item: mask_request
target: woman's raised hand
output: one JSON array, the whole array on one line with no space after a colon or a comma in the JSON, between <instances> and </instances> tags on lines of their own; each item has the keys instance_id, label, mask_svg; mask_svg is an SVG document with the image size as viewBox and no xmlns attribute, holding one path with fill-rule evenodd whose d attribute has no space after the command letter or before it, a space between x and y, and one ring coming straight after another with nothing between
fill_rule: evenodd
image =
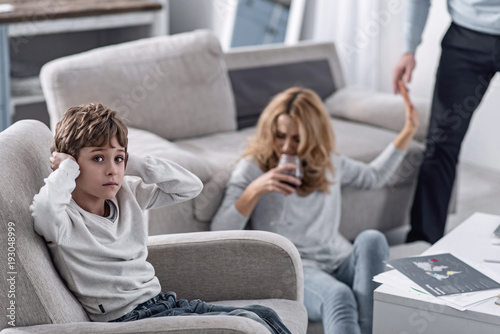
<instances>
[{"instance_id":1,"label":"woman's raised hand","mask_svg":"<svg viewBox=\"0 0 500 334\"><path fill-rule=\"evenodd\" d=\"M401 79L398 83L399 85L399 91L404 99L405 107L405 112L406 116L405 121L405 126L408 130L417 131L420 123L419 118L418 110L414 106L411 101L409 96L407 88Z\"/></svg>"},{"instance_id":2,"label":"woman's raised hand","mask_svg":"<svg viewBox=\"0 0 500 334\"><path fill-rule=\"evenodd\" d=\"M398 82L399 86L399 90L404 100L405 108L405 125L396 138L393 143L399 149L405 151L409 148L410 143L417 131L420 123L419 120L418 110L414 106L411 101L409 97L408 90L401 80Z\"/></svg>"}]
</instances>

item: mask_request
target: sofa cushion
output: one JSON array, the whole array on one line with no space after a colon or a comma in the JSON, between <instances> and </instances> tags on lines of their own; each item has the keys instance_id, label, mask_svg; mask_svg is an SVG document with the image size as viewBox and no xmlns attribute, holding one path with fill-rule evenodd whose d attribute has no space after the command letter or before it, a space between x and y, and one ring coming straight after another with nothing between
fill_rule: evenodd
<instances>
[{"instance_id":1,"label":"sofa cushion","mask_svg":"<svg viewBox=\"0 0 500 334\"><path fill-rule=\"evenodd\" d=\"M128 151L139 156L151 155L170 160L180 165L196 175L203 183L208 182L211 176L211 170L205 160L188 151L181 148L176 144L150 132L134 128L129 128L128 140Z\"/></svg>"},{"instance_id":2,"label":"sofa cushion","mask_svg":"<svg viewBox=\"0 0 500 334\"><path fill-rule=\"evenodd\" d=\"M232 50L225 54L226 61L236 103L238 129L255 125L262 111L274 95L292 86L298 86L313 89L323 100L345 85L333 43L311 43L303 42L299 45L290 46L274 45L256 46Z\"/></svg>"},{"instance_id":3,"label":"sofa cushion","mask_svg":"<svg viewBox=\"0 0 500 334\"><path fill-rule=\"evenodd\" d=\"M389 143L393 142L397 134L393 131L366 124L353 122L343 119L335 118L331 118L331 122L333 126L336 140L336 151L357 160L369 163L378 156ZM423 144L418 142L412 141L407 151L405 158L388 182L388 187L409 184L414 182L418 172L424 148Z\"/></svg>"},{"instance_id":4,"label":"sofa cushion","mask_svg":"<svg viewBox=\"0 0 500 334\"><path fill-rule=\"evenodd\" d=\"M68 107L90 102L101 102L119 111L129 122L130 126L150 131L166 139L175 139L198 136L235 129L236 125L234 100L227 75L222 50L216 37L208 31L197 31L175 35L151 38L105 47L51 61L44 66L41 73L42 86L51 118L52 129Z\"/></svg>"},{"instance_id":5,"label":"sofa cushion","mask_svg":"<svg viewBox=\"0 0 500 334\"><path fill-rule=\"evenodd\" d=\"M306 61L247 69L233 70L229 71L229 75L235 98L237 110L237 114L238 128L242 128L252 126L256 124L261 112L267 105L274 95L290 87L292 82L294 86L298 86L311 89L315 91L323 98L329 96L335 91L335 87L328 62L324 60Z\"/></svg>"},{"instance_id":6,"label":"sofa cushion","mask_svg":"<svg viewBox=\"0 0 500 334\"><path fill-rule=\"evenodd\" d=\"M325 101L325 105L331 116L376 126L398 132L402 129L405 121L404 103L402 97L391 94L378 92L364 88L358 87L347 87L337 91ZM425 140L430 113L430 103L426 98L411 97L412 101L419 113L420 126L414 138L422 142Z\"/></svg>"},{"instance_id":7,"label":"sofa cushion","mask_svg":"<svg viewBox=\"0 0 500 334\"><path fill-rule=\"evenodd\" d=\"M225 186L231 175L234 163L240 158L245 148L248 137L255 133L255 128L251 127L238 131L230 131L192 139L176 141L176 144L181 148L192 153L206 161L211 170L211 178L206 182L204 182L204 190L194 200L194 210L196 219L207 222L211 220L219 206L223 196Z\"/></svg>"}]
</instances>

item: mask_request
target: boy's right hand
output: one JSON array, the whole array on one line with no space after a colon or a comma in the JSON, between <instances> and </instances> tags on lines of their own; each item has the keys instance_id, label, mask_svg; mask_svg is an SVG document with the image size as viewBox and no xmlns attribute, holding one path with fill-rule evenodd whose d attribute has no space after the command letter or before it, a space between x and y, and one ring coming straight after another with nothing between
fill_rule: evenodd
<instances>
[{"instance_id":1,"label":"boy's right hand","mask_svg":"<svg viewBox=\"0 0 500 334\"><path fill-rule=\"evenodd\" d=\"M72 156L65 153L55 152L53 152L51 158L50 156L51 169L54 171L58 169L61 162L67 159L71 159L76 162L76 159Z\"/></svg>"}]
</instances>

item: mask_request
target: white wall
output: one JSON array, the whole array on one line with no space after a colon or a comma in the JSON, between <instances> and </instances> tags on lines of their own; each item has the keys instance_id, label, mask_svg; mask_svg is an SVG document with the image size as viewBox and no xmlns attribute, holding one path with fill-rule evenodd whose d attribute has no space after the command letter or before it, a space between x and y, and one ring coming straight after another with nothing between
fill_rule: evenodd
<instances>
[{"instance_id":1,"label":"white wall","mask_svg":"<svg viewBox=\"0 0 500 334\"><path fill-rule=\"evenodd\" d=\"M469 130L462 147L462 160L474 164L488 168L495 171L500 172L500 128L500 76L497 74L490 84L487 94L476 111L471 123Z\"/></svg>"}]
</instances>

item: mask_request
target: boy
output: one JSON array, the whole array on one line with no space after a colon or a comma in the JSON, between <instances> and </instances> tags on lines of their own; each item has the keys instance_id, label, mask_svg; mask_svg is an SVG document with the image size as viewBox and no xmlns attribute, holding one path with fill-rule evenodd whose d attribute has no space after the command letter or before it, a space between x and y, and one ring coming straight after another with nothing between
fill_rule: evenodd
<instances>
[{"instance_id":1,"label":"boy","mask_svg":"<svg viewBox=\"0 0 500 334\"><path fill-rule=\"evenodd\" d=\"M199 300L190 301L176 299L175 293L162 294L160 284L151 264L147 262L147 234L144 210L173 204L194 198L201 192L203 185L197 177L175 163L150 156L139 158L127 153L127 128L116 112L101 104L92 103L68 109L57 126L52 147L51 167L53 171L33 201L31 208L36 232L45 238L57 269L65 282L81 303L92 321L128 321L159 316L185 314L221 313L248 317L260 322L273 333L290 333L273 310L258 306L250 306L238 309L231 307L207 304ZM125 175L139 177L133 179Z\"/></svg>"}]
</instances>

